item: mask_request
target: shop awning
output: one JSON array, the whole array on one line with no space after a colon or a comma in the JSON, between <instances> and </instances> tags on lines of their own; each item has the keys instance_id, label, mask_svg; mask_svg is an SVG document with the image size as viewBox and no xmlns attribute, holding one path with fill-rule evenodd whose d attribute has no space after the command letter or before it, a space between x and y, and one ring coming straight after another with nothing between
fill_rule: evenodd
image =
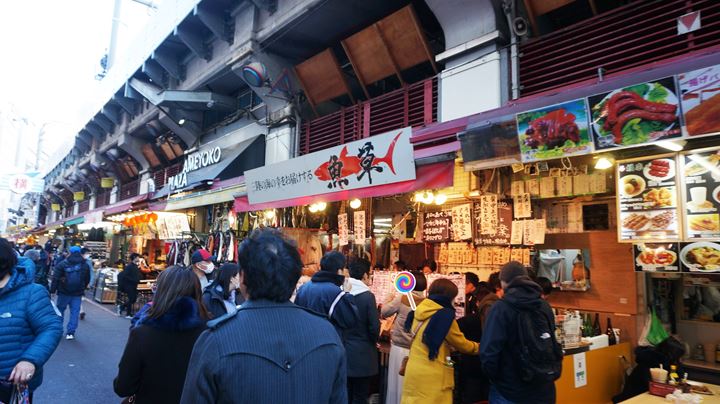
<instances>
[{"instance_id":1,"label":"shop awning","mask_svg":"<svg viewBox=\"0 0 720 404\"><path fill-rule=\"evenodd\" d=\"M80 216L66 221L64 223L65 226L70 226L84 223L85 218L84 216Z\"/></svg>"},{"instance_id":2,"label":"shop awning","mask_svg":"<svg viewBox=\"0 0 720 404\"><path fill-rule=\"evenodd\" d=\"M416 167L416 179L402 182L324 194L251 205L248 200L247 196L242 196L235 199L235 210L239 212L307 205L317 202L330 202L361 198L377 197L393 195L428 189L446 188L453 185L454 169L455 163L453 159L436 163Z\"/></svg>"},{"instance_id":3,"label":"shop awning","mask_svg":"<svg viewBox=\"0 0 720 404\"><path fill-rule=\"evenodd\" d=\"M256 135L229 148L222 150L222 157L221 161L215 164L193 171L187 172L187 185L181 189L172 190L169 183L153 195L153 199L161 198L171 194L173 192L181 192L190 190L203 185L206 181L210 181L218 179L225 179L242 175L246 169L255 168L264 164L264 135ZM260 146L263 146L263 152L259 153Z\"/></svg>"},{"instance_id":4,"label":"shop awning","mask_svg":"<svg viewBox=\"0 0 720 404\"><path fill-rule=\"evenodd\" d=\"M176 198L171 198L166 201L163 211L173 211L227 202L233 201L238 194L244 194L247 188L243 185L217 190L213 190L196 193L186 197Z\"/></svg>"},{"instance_id":5,"label":"shop awning","mask_svg":"<svg viewBox=\"0 0 720 404\"><path fill-rule=\"evenodd\" d=\"M143 201L149 198L149 194L145 194L130 198L108 206L97 209L103 211L104 215L107 216L111 215L125 212L133 208L133 204L139 202Z\"/></svg>"}]
</instances>

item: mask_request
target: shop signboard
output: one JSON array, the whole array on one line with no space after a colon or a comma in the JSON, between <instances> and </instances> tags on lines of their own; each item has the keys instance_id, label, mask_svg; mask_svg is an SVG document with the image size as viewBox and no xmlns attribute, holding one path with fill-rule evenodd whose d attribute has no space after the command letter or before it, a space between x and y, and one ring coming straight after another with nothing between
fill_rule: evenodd
<instances>
[{"instance_id":1,"label":"shop signboard","mask_svg":"<svg viewBox=\"0 0 720 404\"><path fill-rule=\"evenodd\" d=\"M647 241L652 242L678 241L681 237L681 227L679 223L679 205L677 165L673 154L630 160L618 161L616 177L617 181L618 220L619 242Z\"/></svg>"},{"instance_id":2,"label":"shop signboard","mask_svg":"<svg viewBox=\"0 0 720 404\"><path fill-rule=\"evenodd\" d=\"M182 171L174 176L168 177L167 182L172 190L182 189L188 185L187 173L194 171L219 163L222 157L222 151L219 146L213 148L201 149L196 152L187 155L185 159Z\"/></svg>"},{"instance_id":3,"label":"shop signboard","mask_svg":"<svg viewBox=\"0 0 720 404\"><path fill-rule=\"evenodd\" d=\"M54 203L52 204L51 205L51 210L55 212L59 212L61 209L61 205L59 204Z\"/></svg>"},{"instance_id":4,"label":"shop signboard","mask_svg":"<svg viewBox=\"0 0 720 404\"><path fill-rule=\"evenodd\" d=\"M406 181L415 179L415 170L413 149L410 143L411 128L407 127L306 155L293 159L251 170L245 172L249 203L254 204L338 192Z\"/></svg>"},{"instance_id":5,"label":"shop signboard","mask_svg":"<svg viewBox=\"0 0 720 404\"><path fill-rule=\"evenodd\" d=\"M639 272L645 271L656 272L678 272L680 269L680 264L678 256L678 243L636 243L633 248L634 254L635 270Z\"/></svg>"},{"instance_id":6,"label":"shop signboard","mask_svg":"<svg viewBox=\"0 0 720 404\"><path fill-rule=\"evenodd\" d=\"M591 153L594 149L589 131L586 104L584 98L517 114L516 119L522 162L528 162L566 157Z\"/></svg>"},{"instance_id":7,"label":"shop signboard","mask_svg":"<svg viewBox=\"0 0 720 404\"><path fill-rule=\"evenodd\" d=\"M621 147L632 146L681 137L679 102L676 89L674 77L667 77L655 81L643 83L592 96L588 98L592 124L591 127L595 144L595 150L605 150Z\"/></svg>"},{"instance_id":8,"label":"shop signboard","mask_svg":"<svg viewBox=\"0 0 720 404\"><path fill-rule=\"evenodd\" d=\"M423 240L427 242L437 243L438 242L446 242L450 240L451 236L452 213L448 211L439 211L437 212L425 212L423 215Z\"/></svg>"},{"instance_id":9,"label":"shop signboard","mask_svg":"<svg viewBox=\"0 0 720 404\"><path fill-rule=\"evenodd\" d=\"M44 186L44 181L39 172L29 172L25 173L5 174L0 175L0 190L9 190L14 193L22 195L31 192L43 192Z\"/></svg>"},{"instance_id":10,"label":"shop signboard","mask_svg":"<svg viewBox=\"0 0 720 404\"><path fill-rule=\"evenodd\" d=\"M510 245L511 238L512 216L513 205L504 199L496 202L496 216L495 214L496 225L486 235L484 231L476 232L475 244L479 246L489 246L493 245L504 246ZM482 209L481 203L476 203L474 207L475 214L474 215L476 223L476 229L483 229L483 221L488 220L486 216L491 216L490 213Z\"/></svg>"},{"instance_id":11,"label":"shop signboard","mask_svg":"<svg viewBox=\"0 0 720 404\"><path fill-rule=\"evenodd\" d=\"M720 243L714 242L710 242L700 241L702 242L681 243L679 257L684 272L709 273L720 273Z\"/></svg>"},{"instance_id":12,"label":"shop signboard","mask_svg":"<svg viewBox=\"0 0 720 404\"><path fill-rule=\"evenodd\" d=\"M720 239L720 147L695 151L682 154L680 158L683 164L681 168L683 203L683 209L686 240L691 241L703 240L712 241Z\"/></svg>"},{"instance_id":13,"label":"shop signboard","mask_svg":"<svg viewBox=\"0 0 720 404\"><path fill-rule=\"evenodd\" d=\"M159 216L156 223L159 238L165 240L178 240L183 238L185 234L190 234L190 228L187 215L183 214L167 214L167 213Z\"/></svg>"},{"instance_id":14,"label":"shop signboard","mask_svg":"<svg viewBox=\"0 0 720 404\"><path fill-rule=\"evenodd\" d=\"M684 117L685 128L688 136L696 136L720 133L720 64L677 75L680 88L681 101Z\"/></svg>"},{"instance_id":15,"label":"shop signboard","mask_svg":"<svg viewBox=\"0 0 720 404\"><path fill-rule=\"evenodd\" d=\"M468 203L458 206L453 207L451 210L451 214L452 220L451 219L452 237L454 241L458 241L471 240L473 236L472 225L472 205Z\"/></svg>"}]
</instances>

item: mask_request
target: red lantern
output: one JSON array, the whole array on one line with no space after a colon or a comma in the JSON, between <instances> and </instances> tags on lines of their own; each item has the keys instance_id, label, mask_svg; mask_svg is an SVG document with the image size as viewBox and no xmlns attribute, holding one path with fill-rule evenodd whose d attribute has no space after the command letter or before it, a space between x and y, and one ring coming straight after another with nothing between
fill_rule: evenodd
<instances>
[{"instance_id":1,"label":"red lantern","mask_svg":"<svg viewBox=\"0 0 720 404\"><path fill-rule=\"evenodd\" d=\"M149 221L152 223L156 222L158 218L158 216L155 212L149 214Z\"/></svg>"}]
</instances>

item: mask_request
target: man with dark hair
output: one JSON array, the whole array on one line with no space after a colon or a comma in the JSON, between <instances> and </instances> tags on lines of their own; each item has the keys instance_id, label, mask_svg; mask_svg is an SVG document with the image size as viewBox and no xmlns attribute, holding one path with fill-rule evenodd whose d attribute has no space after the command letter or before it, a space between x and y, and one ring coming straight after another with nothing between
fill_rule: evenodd
<instances>
[{"instance_id":1,"label":"man with dark hair","mask_svg":"<svg viewBox=\"0 0 720 404\"><path fill-rule=\"evenodd\" d=\"M81 254L81 248L77 246L73 246L69 248L70 255L66 259L56 266L53 272L50 293L54 295L57 291L57 308L64 317L66 307L70 306L70 317L67 325L66 336L67 341L75 339L75 334L78 324L82 296L90 281L90 270Z\"/></svg>"},{"instance_id":2,"label":"man with dark hair","mask_svg":"<svg viewBox=\"0 0 720 404\"><path fill-rule=\"evenodd\" d=\"M426 275L428 275L436 272L437 270L437 264L436 262L432 260L427 259L425 260L424 260L420 267L420 270Z\"/></svg>"},{"instance_id":3,"label":"man with dark hair","mask_svg":"<svg viewBox=\"0 0 720 404\"><path fill-rule=\"evenodd\" d=\"M403 271L407 270L407 266L405 262L401 260L396 260L393 265L393 269L396 271Z\"/></svg>"},{"instance_id":4,"label":"man with dark hair","mask_svg":"<svg viewBox=\"0 0 720 404\"><path fill-rule=\"evenodd\" d=\"M554 382L560 375L562 360L562 350L555 338L555 325L553 312L549 304L540 297L542 292L540 286L531 280L522 264L514 261L506 264L502 267L499 276L504 295L491 309L483 330L481 346L481 356L482 368L491 381L489 400L494 403L555 403L556 395Z\"/></svg>"},{"instance_id":5,"label":"man with dark hair","mask_svg":"<svg viewBox=\"0 0 720 404\"><path fill-rule=\"evenodd\" d=\"M126 293L127 301L118 308L121 315L124 308L127 319L132 319L134 314L134 306L137 299L137 287L140 281L143 277L139 267L141 256L135 252L130 255L130 263L124 267L123 271L120 272L117 277L118 287L118 292Z\"/></svg>"},{"instance_id":6,"label":"man with dark hair","mask_svg":"<svg viewBox=\"0 0 720 404\"><path fill-rule=\"evenodd\" d=\"M347 398L345 349L333 327L322 316L293 304L289 300L300 277L303 265L296 246L274 229L268 228L254 231L241 245L238 252L241 281L240 291L247 300L238 310L207 323L209 328L197 340L189 364L181 404L209 403L320 403L347 404Z\"/></svg>"},{"instance_id":7,"label":"man with dark hair","mask_svg":"<svg viewBox=\"0 0 720 404\"><path fill-rule=\"evenodd\" d=\"M468 272L465 275L466 286L465 289L466 296L465 297L465 315L473 315L477 313L478 307L478 302L476 294L479 282L479 278L476 273Z\"/></svg>"},{"instance_id":8,"label":"man with dark hair","mask_svg":"<svg viewBox=\"0 0 720 404\"><path fill-rule=\"evenodd\" d=\"M369 396L371 377L378 374L378 352L376 345L379 337L380 325L375 296L368 288L370 281L370 262L364 259L357 259L350 264L349 269L351 289L350 293L358 310L359 317L357 322L345 332L344 344L346 349L348 370L348 395L351 404L366 404Z\"/></svg>"},{"instance_id":9,"label":"man with dark hair","mask_svg":"<svg viewBox=\"0 0 720 404\"><path fill-rule=\"evenodd\" d=\"M553 291L553 287L552 283L548 278L544 277L539 277L534 281L541 287L542 291L541 297L546 300L552 292Z\"/></svg>"},{"instance_id":10,"label":"man with dark hair","mask_svg":"<svg viewBox=\"0 0 720 404\"><path fill-rule=\"evenodd\" d=\"M479 301L477 313L479 316L482 325L484 328L491 307L503 296L503 290L499 276L499 272L493 272L488 278L487 284L491 292Z\"/></svg>"},{"instance_id":11,"label":"man with dark hair","mask_svg":"<svg viewBox=\"0 0 720 404\"><path fill-rule=\"evenodd\" d=\"M95 275L94 266L91 257L91 250L85 247L81 247L81 253L87 264L90 271L90 281L89 286L93 289L95 282ZM84 320L86 316L86 313L83 306L81 301L80 320ZM85 296L83 296L82 300L85 301Z\"/></svg>"},{"instance_id":12,"label":"man with dark hair","mask_svg":"<svg viewBox=\"0 0 720 404\"><path fill-rule=\"evenodd\" d=\"M343 274L345 266L345 256L337 251L331 251L324 255L320 263L321 270L312 276L311 281L299 288L295 301L296 304L327 316L336 329L344 342L344 331L354 326L358 320L358 310L354 303L353 296L343 289L345 278Z\"/></svg>"}]
</instances>

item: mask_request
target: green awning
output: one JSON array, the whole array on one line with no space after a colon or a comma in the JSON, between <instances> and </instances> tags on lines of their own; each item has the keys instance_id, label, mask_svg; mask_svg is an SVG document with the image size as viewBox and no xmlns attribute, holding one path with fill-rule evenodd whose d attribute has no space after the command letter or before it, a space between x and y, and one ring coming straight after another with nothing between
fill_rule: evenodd
<instances>
[{"instance_id":1,"label":"green awning","mask_svg":"<svg viewBox=\"0 0 720 404\"><path fill-rule=\"evenodd\" d=\"M81 216L64 222L64 226L68 226L80 224L84 223L84 216Z\"/></svg>"}]
</instances>

